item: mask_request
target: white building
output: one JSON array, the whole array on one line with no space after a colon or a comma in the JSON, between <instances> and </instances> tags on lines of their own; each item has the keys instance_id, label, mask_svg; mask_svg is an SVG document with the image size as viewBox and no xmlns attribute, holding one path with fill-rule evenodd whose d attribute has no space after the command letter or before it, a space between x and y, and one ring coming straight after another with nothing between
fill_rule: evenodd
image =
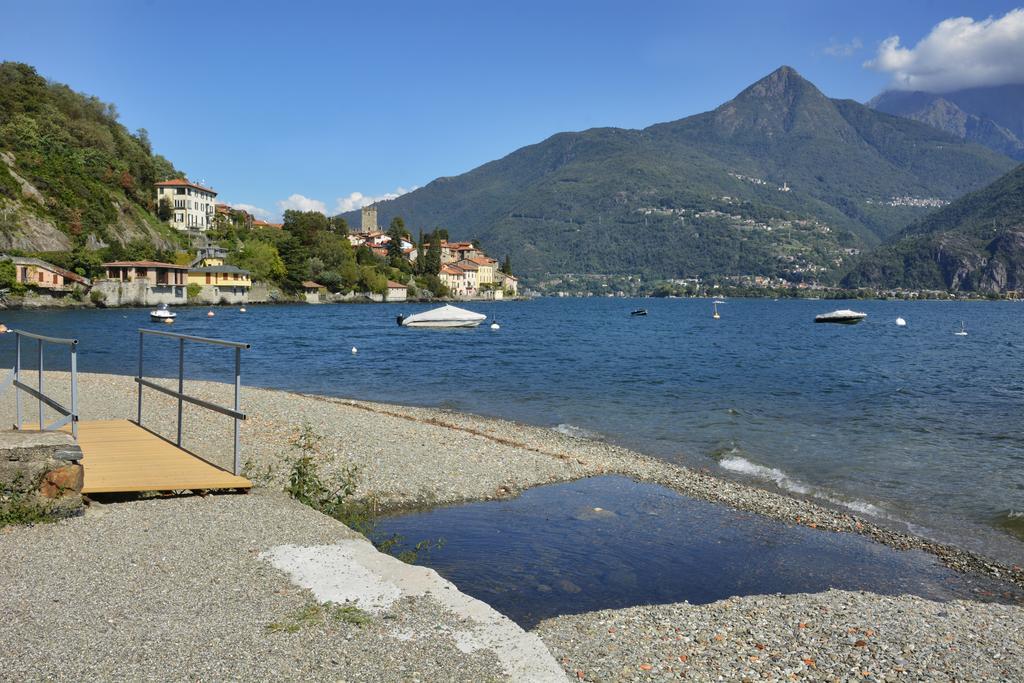
<instances>
[{"instance_id":1,"label":"white building","mask_svg":"<svg viewBox=\"0 0 1024 683\"><path fill-rule=\"evenodd\" d=\"M171 226L179 230L195 230L204 231L213 226L216 207L215 200L217 193L213 190L182 178L155 183L157 194L157 206L164 198L170 202L173 212L170 221Z\"/></svg>"}]
</instances>

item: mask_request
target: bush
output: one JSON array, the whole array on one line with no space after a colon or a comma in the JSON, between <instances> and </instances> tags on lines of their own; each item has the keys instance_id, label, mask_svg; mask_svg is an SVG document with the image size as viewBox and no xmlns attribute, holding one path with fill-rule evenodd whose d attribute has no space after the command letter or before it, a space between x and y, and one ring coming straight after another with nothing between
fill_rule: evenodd
<instances>
[{"instance_id":1,"label":"bush","mask_svg":"<svg viewBox=\"0 0 1024 683\"><path fill-rule=\"evenodd\" d=\"M106 301L106 296L101 290L93 289L90 293L89 298L92 303L97 306L103 306Z\"/></svg>"},{"instance_id":2,"label":"bush","mask_svg":"<svg viewBox=\"0 0 1024 683\"><path fill-rule=\"evenodd\" d=\"M202 287L199 283L189 283L187 286L187 297L189 301L193 301L197 299L201 293Z\"/></svg>"}]
</instances>

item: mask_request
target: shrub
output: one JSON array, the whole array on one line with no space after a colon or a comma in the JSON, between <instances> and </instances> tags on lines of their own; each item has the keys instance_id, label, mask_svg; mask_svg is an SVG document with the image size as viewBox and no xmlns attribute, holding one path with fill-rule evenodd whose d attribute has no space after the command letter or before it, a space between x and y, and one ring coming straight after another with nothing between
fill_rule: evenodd
<instances>
[{"instance_id":1,"label":"shrub","mask_svg":"<svg viewBox=\"0 0 1024 683\"><path fill-rule=\"evenodd\" d=\"M105 293L97 289L93 289L90 293L89 298L92 303L97 306L103 306L106 301L106 297Z\"/></svg>"},{"instance_id":2,"label":"shrub","mask_svg":"<svg viewBox=\"0 0 1024 683\"><path fill-rule=\"evenodd\" d=\"M192 301L196 300L199 296L203 287L197 283L189 283L187 286L187 296L188 300Z\"/></svg>"}]
</instances>

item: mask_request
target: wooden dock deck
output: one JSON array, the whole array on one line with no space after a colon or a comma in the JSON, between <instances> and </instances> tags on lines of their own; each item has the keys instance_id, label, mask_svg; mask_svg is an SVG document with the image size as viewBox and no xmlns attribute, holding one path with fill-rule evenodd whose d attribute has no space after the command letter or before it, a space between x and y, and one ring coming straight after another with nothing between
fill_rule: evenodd
<instances>
[{"instance_id":1,"label":"wooden dock deck","mask_svg":"<svg viewBox=\"0 0 1024 683\"><path fill-rule=\"evenodd\" d=\"M79 421L78 430L78 442L83 454L84 482L83 493L94 493L226 489L248 489L253 486L250 481L213 465L128 420Z\"/></svg>"}]
</instances>

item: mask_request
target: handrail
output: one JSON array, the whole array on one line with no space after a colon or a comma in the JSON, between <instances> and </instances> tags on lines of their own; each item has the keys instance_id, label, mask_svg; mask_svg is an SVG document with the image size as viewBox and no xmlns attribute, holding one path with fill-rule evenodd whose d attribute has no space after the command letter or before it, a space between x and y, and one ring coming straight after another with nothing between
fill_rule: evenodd
<instances>
[{"instance_id":1,"label":"handrail","mask_svg":"<svg viewBox=\"0 0 1024 683\"><path fill-rule=\"evenodd\" d=\"M246 420L246 414L241 411L240 400L241 378L241 350L252 348L248 343L214 339L147 329L139 329L139 342L138 375L134 378L138 386L137 413L137 424L142 427L143 388L147 387L177 399L177 446L182 448L183 430L183 404L187 402L233 418L233 433L234 475L241 475L241 464L240 421ZM235 370L234 407L228 408L184 393L185 341L225 346L234 348ZM178 384L177 391L144 378L144 339L147 334L179 340Z\"/></svg>"},{"instance_id":2,"label":"handrail","mask_svg":"<svg viewBox=\"0 0 1024 683\"><path fill-rule=\"evenodd\" d=\"M16 357L15 366L0 385L0 393L5 392L8 387L13 386L15 390L16 422L15 429L22 430L22 421L21 390L38 400L38 428L42 431L57 430L70 423L73 438L77 439L79 416L78 412L77 351L78 340L53 337L31 333L23 330L15 329L10 331L16 337ZM70 350L71 402L70 408L66 407L55 399L45 394L44 383L44 342L68 346ZM38 387L34 388L21 381L21 365L22 337L36 340L38 348ZM49 425L45 423L44 405L58 412L62 417Z\"/></svg>"},{"instance_id":3,"label":"handrail","mask_svg":"<svg viewBox=\"0 0 1024 683\"><path fill-rule=\"evenodd\" d=\"M28 338L39 340L46 342L73 346L79 343L78 339L68 338L60 338L41 335L18 329L13 329L8 332Z\"/></svg>"},{"instance_id":4,"label":"handrail","mask_svg":"<svg viewBox=\"0 0 1024 683\"><path fill-rule=\"evenodd\" d=\"M238 348L251 349L250 343L223 340L173 333L159 330L145 329L139 329L140 334L148 334L192 341L219 345Z\"/></svg>"}]
</instances>

